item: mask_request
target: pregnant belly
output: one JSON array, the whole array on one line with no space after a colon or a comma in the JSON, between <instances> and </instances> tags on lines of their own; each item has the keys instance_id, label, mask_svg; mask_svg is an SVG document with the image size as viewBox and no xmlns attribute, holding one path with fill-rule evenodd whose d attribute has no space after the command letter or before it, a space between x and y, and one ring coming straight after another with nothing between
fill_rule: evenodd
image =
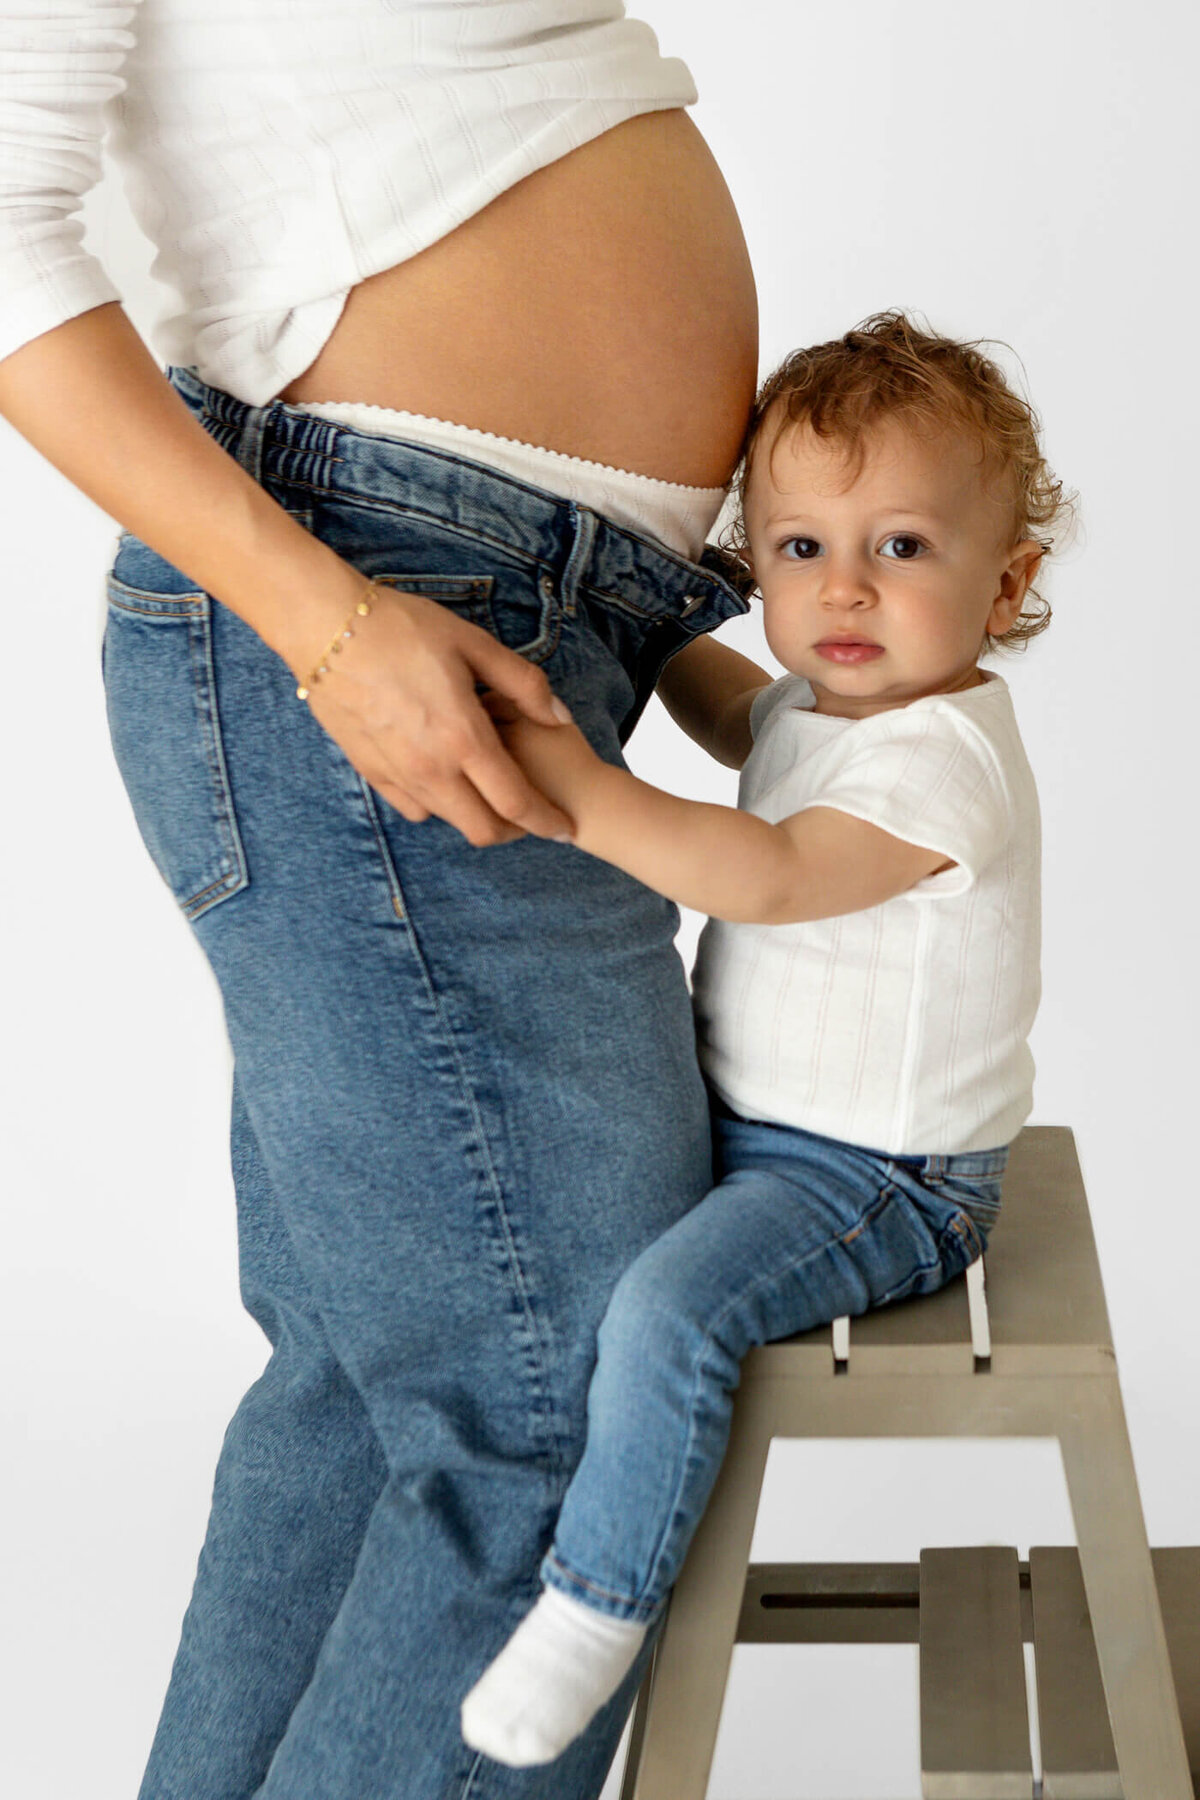
<instances>
[{"instance_id":1,"label":"pregnant belly","mask_svg":"<svg viewBox=\"0 0 1200 1800\"><path fill-rule=\"evenodd\" d=\"M740 225L725 183L700 134L681 110L631 119L523 181L420 255L359 283L316 361L280 395L286 401L362 401L436 417L667 480L709 487L726 481L736 458L756 384L757 320L754 285Z\"/></svg>"}]
</instances>

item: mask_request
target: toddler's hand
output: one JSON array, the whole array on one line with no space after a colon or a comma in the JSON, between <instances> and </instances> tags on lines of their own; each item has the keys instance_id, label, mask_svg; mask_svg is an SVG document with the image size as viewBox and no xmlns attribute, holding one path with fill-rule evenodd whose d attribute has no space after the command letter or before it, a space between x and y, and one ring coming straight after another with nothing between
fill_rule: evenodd
<instances>
[{"instance_id":1,"label":"toddler's hand","mask_svg":"<svg viewBox=\"0 0 1200 1800\"><path fill-rule=\"evenodd\" d=\"M567 814L576 828L592 782L605 766L576 725L542 726L521 715L505 697L488 692L482 697L508 753L543 795Z\"/></svg>"}]
</instances>

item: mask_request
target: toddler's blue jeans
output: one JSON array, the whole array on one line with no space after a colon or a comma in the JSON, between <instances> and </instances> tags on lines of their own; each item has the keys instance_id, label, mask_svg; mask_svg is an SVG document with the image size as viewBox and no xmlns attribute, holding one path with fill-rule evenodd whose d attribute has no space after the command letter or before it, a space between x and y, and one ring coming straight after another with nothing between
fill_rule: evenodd
<instances>
[{"instance_id":1,"label":"toddler's blue jeans","mask_svg":"<svg viewBox=\"0 0 1200 1800\"><path fill-rule=\"evenodd\" d=\"M711 1186L711 1137L671 906L623 875L567 846L531 839L478 851L439 820L412 826L371 792L297 697L289 670L240 619L128 534L110 572L105 674L114 750L147 845L196 933L221 987L234 1057L233 1137L242 1296L272 1345L269 1360L230 1424L216 1472L211 1521L140 1800L590 1800L601 1789L634 1679L560 1764L518 1773L481 1760L460 1741L459 1702L528 1608L568 1479L581 1452L597 1327L621 1271ZM253 408L176 369L174 384L214 437L307 527L364 571L436 598L542 666L599 752L612 761L669 654L744 607L724 581L579 507L458 457L347 429L279 403Z\"/></svg>"},{"instance_id":2,"label":"toddler's blue jeans","mask_svg":"<svg viewBox=\"0 0 1200 1800\"><path fill-rule=\"evenodd\" d=\"M677 1575L724 1455L741 1360L752 1347L908 1296L931 1293L959 1274L981 1253L998 1212L1006 1149L946 1156L891 1157L792 1128L744 1120L719 1105L715 1109L717 1187L640 1256L619 1281L601 1329L599 1359L589 1395L587 1450L570 1485L543 1572L546 1582L612 1616L648 1622L658 1613Z\"/></svg>"}]
</instances>

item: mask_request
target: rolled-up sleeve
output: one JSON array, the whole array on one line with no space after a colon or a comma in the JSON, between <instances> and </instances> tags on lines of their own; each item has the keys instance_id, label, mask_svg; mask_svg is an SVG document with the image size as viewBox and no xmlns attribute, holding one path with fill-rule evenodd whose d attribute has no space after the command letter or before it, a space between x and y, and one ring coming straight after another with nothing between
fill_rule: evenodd
<instances>
[{"instance_id":1,"label":"rolled-up sleeve","mask_svg":"<svg viewBox=\"0 0 1200 1800\"><path fill-rule=\"evenodd\" d=\"M105 105L123 90L122 65L135 40L129 28L139 0L0 0L0 360L43 333L94 306L122 297L98 261L83 246L81 199L100 177Z\"/></svg>"}]
</instances>

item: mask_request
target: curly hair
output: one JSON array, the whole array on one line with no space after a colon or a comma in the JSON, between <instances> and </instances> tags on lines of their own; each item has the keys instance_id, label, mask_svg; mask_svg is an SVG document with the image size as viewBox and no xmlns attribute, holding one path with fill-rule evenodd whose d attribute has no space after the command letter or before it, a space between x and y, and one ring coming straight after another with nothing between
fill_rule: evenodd
<instances>
[{"instance_id":1,"label":"curly hair","mask_svg":"<svg viewBox=\"0 0 1200 1800\"><path fill-rule=\"evenodd\" d=\"M791 353L762 385L756 397L733 486L735 516L720 538L731 580L745 594L756 585L745 527L745 500L750 474L768 422L776 427L770 438L772 448L782 432L803 424L821 438L842 444L854 474L861 467L871 427L893 418L932 434L950 427L967 431L978 441L982 456L1007 486L1012 512L1013 542L1036 537L1048 553L1074 516L1076 501L1048 465L1039 442L1040 420L1030 404L1010 387L1000 367L982 353L978 342L963 343L934 333L899 310L875 313L839 339ZM1020 616L1001 638L988 637L987 648L1021 647L1050 624L1051 608L1043 595L1030 586Z\"/></svg>"}]
</instances>

